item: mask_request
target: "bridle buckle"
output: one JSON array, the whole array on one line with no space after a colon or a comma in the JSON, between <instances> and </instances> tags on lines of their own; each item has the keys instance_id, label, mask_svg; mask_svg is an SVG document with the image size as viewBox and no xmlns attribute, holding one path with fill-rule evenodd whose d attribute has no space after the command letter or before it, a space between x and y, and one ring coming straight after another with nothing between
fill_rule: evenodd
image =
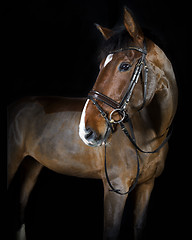
<instances>
[{"instance_id":1,"label":"bridle buckle","mask_svg":"<svg viewBox=\"0 0 192 240\"><path fill-rule=\"evenodd\" d=\"M122 109L118 108L116 109L115 109L110 113L109 118L109 122L112 124L118 124L122 122L125 118L126 114L124 110L123 112ZM123 116L122 117L120 120L116 121L112 118L112 117L115 112L119 112L119 115Z\"/></svg>"}]
</instances>

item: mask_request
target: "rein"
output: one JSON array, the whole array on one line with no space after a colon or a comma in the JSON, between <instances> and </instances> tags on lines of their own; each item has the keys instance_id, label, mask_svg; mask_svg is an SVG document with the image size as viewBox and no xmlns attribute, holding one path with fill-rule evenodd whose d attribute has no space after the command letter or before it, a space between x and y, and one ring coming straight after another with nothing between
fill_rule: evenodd
<instances>
[{"instance_id":1,"label":"rein","mask_svg":"<svg viewBox=\"0 0 192 240\"><path fill-rule=\"evenodd\" d=\"M114 132L113 124L120 124L121 129L128 138L133 145L135 149L137 161L137 172L135 180L132 186L127 192L123 192L119 189L115 189L111 183L109 177L107 170L107 143L105 139L105 171L106 179L111 189L109 190L118 194L123 195L130 193L135 187L138 181L139 176L140 172L139 155L139 151L143 153L150 153L150 154L158 152L168 141L171 135L172 130L160 145L159 147L152 151L144 151L137 145L135 136L132 122L128 115L126 111L126 107L130 100L134 89L142 72L143 72L143 80L144 88L143 99L143 103L141 107L138 111L140 111L145 106L146 100L147 91L148 73L148 68L146 64L146 59L147 52L145 39L143 43L143 48L132 47L121 49L113 51L109 53L117 53L123 51L129 50L133 50L141 52L142 54L141 58L138 61L135 67L130 83L126 92L120 103L117 102L111 98L97 91L93 90L89 91L88 97L97 108L105 120L112 133ZM114 109L109 115L108 119L108 115L99 104L96 100L100 101ZM113 118L113 113L118 112L121 117L121 119L116 122ZM130 131L130 134L123 123L128 123ZM166 132L160 136L160 138L164 136ZM166 131L170 128L168 127Z\"/></svg>"}]
</instances>

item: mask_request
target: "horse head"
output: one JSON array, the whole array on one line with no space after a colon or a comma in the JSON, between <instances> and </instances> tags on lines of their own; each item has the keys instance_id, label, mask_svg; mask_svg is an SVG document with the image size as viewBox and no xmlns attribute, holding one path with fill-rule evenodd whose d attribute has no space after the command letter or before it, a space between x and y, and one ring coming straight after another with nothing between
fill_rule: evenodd
<instances>
[{"instance_id":1,"label":"horse head","mask_svg":"<svg viewBox=\"0 0 192 240\"><path fill-rule=\"evenodd\" d=\"M124 12L124 26L117 31L115 31L96 25L98 29L102 34L105 39L105 45L103 49L103 58L100 64L100 71L92 90L88 95L88 99L84 107L81 117L79 128L79 134L84 143L90 146L99 146L103 144L115 129L116 123L123 121L125 117L131 118L134 114L136 112L149 104L160 86L158 81L162 75L162 65L164 54L151 40L145 38L143 32L131 13L125 7Z\"/></svg>"}]
</instances>

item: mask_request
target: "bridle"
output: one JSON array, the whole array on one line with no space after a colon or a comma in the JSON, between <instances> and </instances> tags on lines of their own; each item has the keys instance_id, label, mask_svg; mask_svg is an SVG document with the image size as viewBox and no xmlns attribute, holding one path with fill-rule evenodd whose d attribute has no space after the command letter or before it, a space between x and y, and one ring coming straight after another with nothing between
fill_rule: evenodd
<instances>
[{"instance_id":1,"label":"bridle","mask_svg":"<svg viewBox=\"0 0 192 240\"><path fill-rule=\"evenodd\" d=\"M105 95L104 94L94 90L91 90L88 95L88 97L98 109L102 115L105 119L108 125L111 129L113 129L111 125L119 123L124 121L125 117L127 116L126 109L127 105L129 102L131 98L134 89L137 83L143 69L144 83L143 104L139 110L141 110L144 106L146 101L147 89L148 72L148 68L146 64L146 60L145 60L147 53L146 44L144 40L143 49L138 47L132 47L124 48L114 51L110 52L110 54L130 50L134 50L142 53L142 55L139 59L136 65L127 90L124 96L120 102L120 103L117 102L111 98ZM114 109L110 114L108 119L107 116L103 109L99 106L96 100L100 101ZM113 118L114 112L118 112L122 117L120 120L116 121Z\"/></svg>"},{"instance_id":2,"label":"bridle","mask_svg":"<svg viewBox=\"0 0 192 240\"><path fill-rule=\"evenodd\" d=\"M143 97L143 101L142 105L139 110L139 111L144 108L146 101L147 92L148 74L148 68L146 64L146 59L147 51L145 39L143 43L143 48L135 47L122 48L114 51L110 52L112 54L124 51L130 50L134 50L142 53L142 54L135 66L133 74L131 78L130 83L126 92L120 103L117 102L111 98L95 90L91 90L88 95L88 97L97 108L105 120L108 126L108 129L111 129L112 134L114 131L113 124L120 124L121 128L124 133L129 139L135 148L137 160L137 172L135 180L129 191L123 192L119 189L115 189L111 183L108 174L107 170L106 153L106 148L107 144L105 139L105 172L107 181L111 189L109 190L122 195L130 193L135 187L138 181L140 171L139 160L139 155L138 151L145 153L156 153L166 144L169 139L171 135L172 131L170 132L158 148L152 151L144 151L137 145L133 128L132 122L127 112L126 113L126 108L131 98L134 89L142 72L143 80L143 90L144 88ZM108 115L99 104L98 101L102 102L107 105L114 109L114 110ZM121 117L121 119L117 121L113 120L113 116L115 112L118 112ZM126 121L129 125L130 133L129 133L124 124ZM168 127L165 132L159 137L163 137L167 133Z\"/></svg>"}]
</instances>

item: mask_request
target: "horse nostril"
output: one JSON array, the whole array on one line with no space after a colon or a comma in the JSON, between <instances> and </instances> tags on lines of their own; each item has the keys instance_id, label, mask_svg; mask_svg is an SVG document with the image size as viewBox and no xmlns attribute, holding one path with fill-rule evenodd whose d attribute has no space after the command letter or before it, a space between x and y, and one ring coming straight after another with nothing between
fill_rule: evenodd
<instances>
[{"instance_id":1,"label":"horse nostril","mask_svg":"<svg viewBox=\"0 0 192 240\"><path fill-rule=\"evenodd\" d=\"M89 128L86 129L87 134L85 136L86 139L88 139L94 136L94 132Z\"/></svg>"}]
</instances>

